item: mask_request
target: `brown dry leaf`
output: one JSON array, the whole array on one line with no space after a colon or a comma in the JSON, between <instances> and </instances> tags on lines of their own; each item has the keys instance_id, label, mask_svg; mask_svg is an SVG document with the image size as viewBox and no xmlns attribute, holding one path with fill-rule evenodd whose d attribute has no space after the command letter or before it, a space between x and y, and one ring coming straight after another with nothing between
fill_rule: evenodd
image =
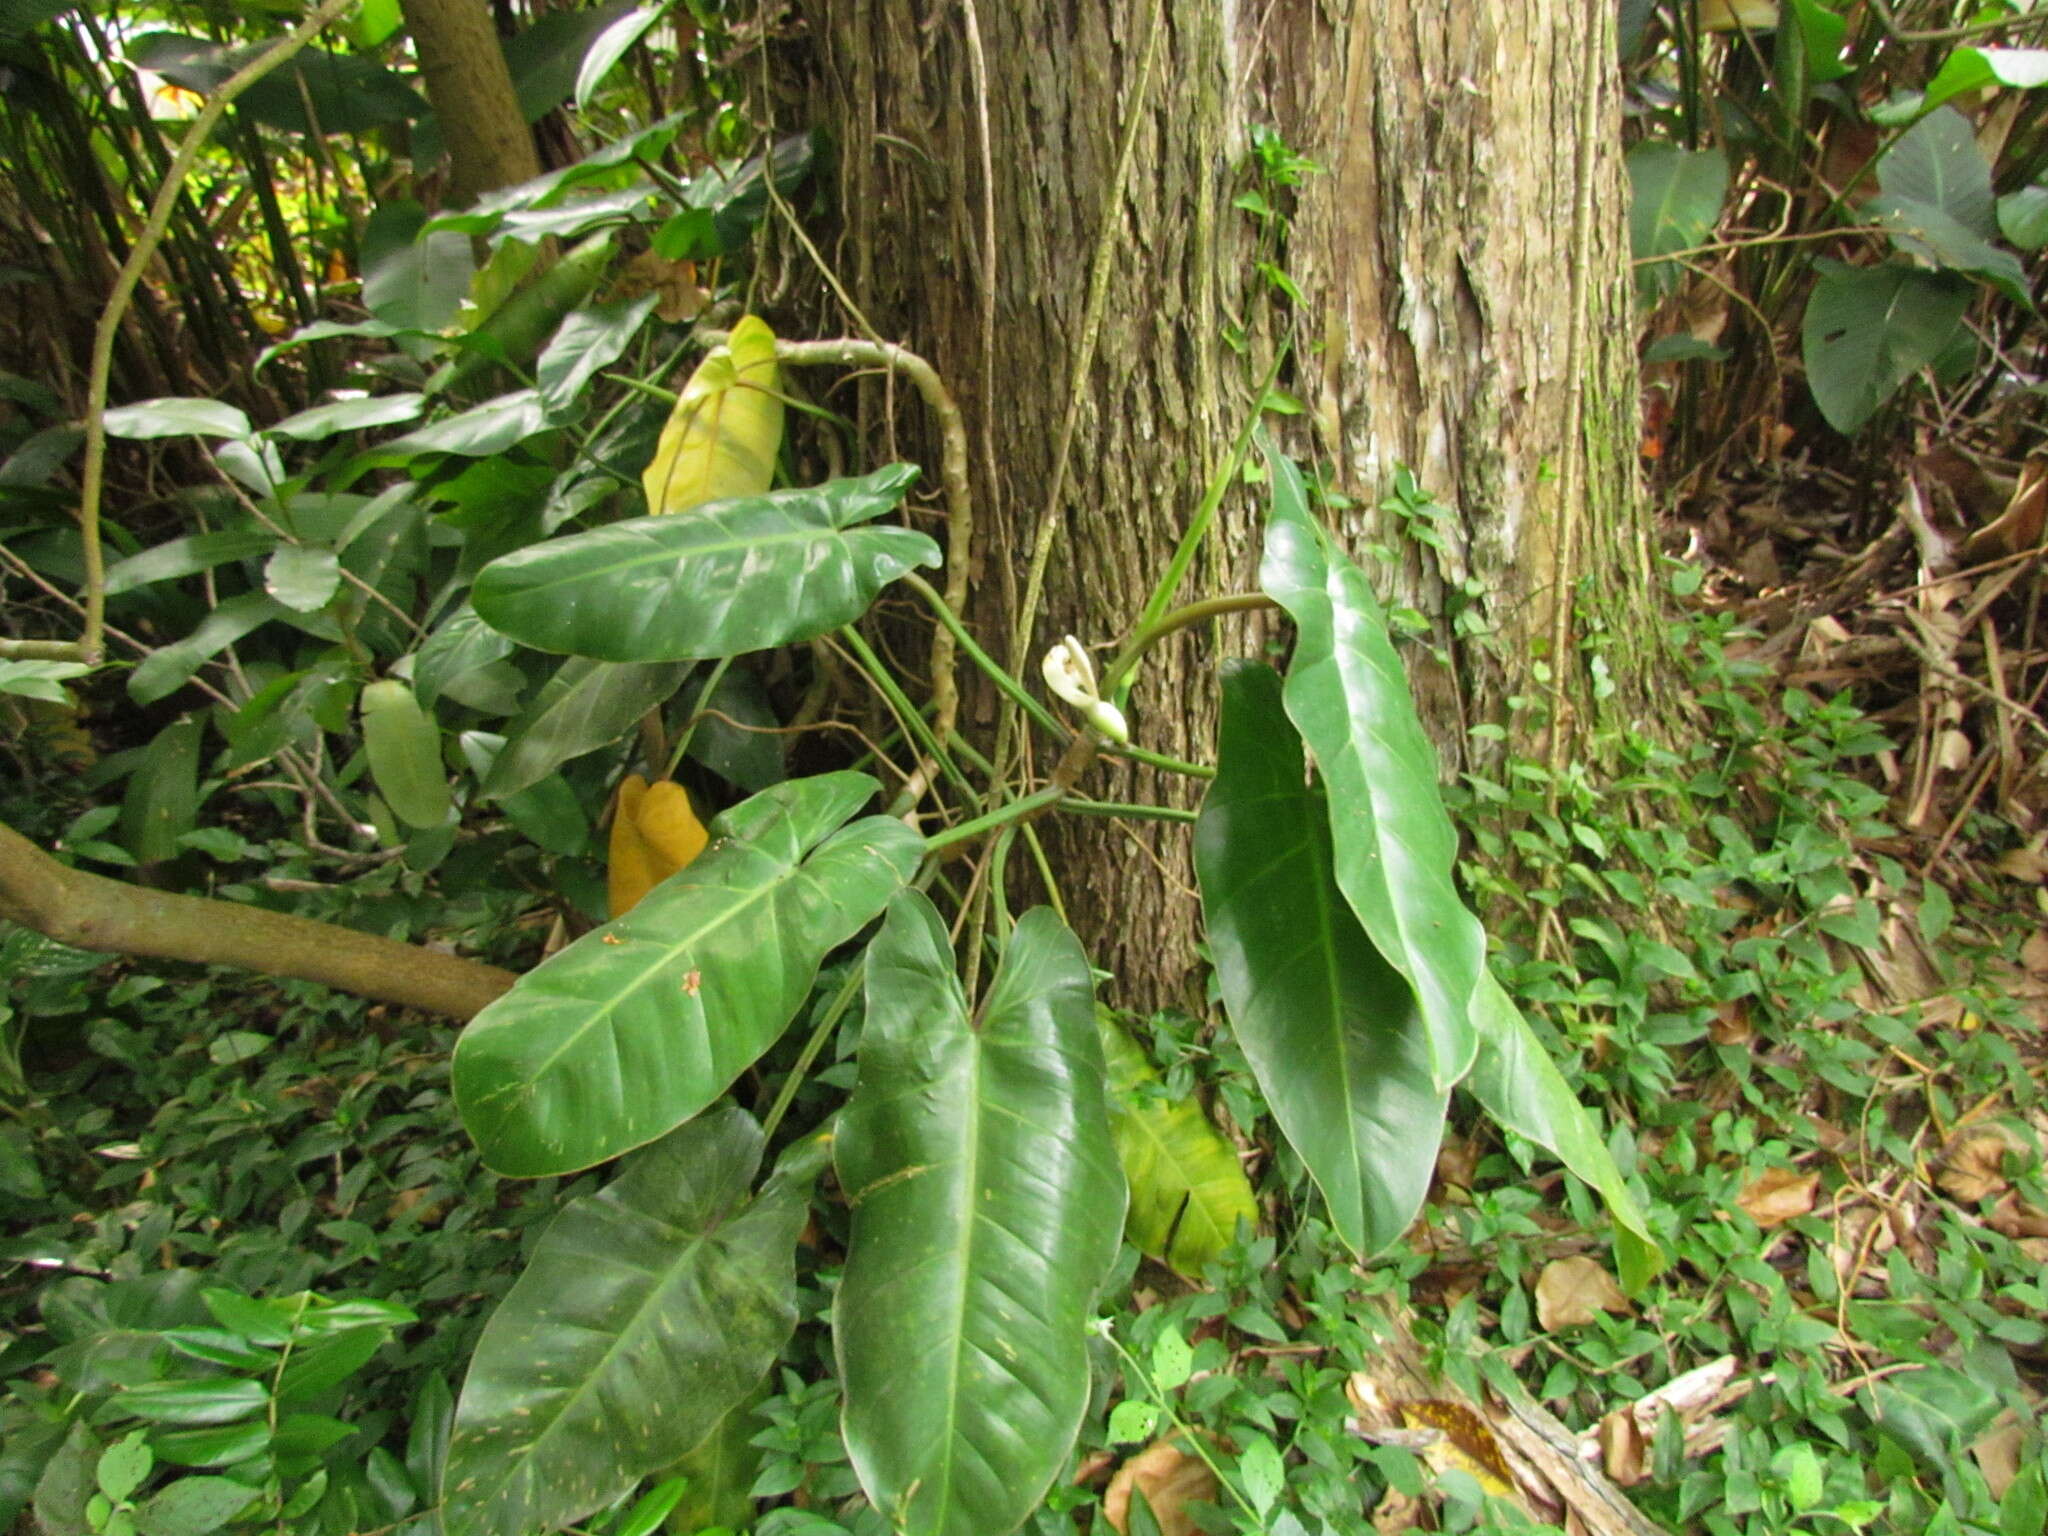
<instances>
[{"instance_id":1,"label":"brown dry leaf","mask_svg":"<svg viewBox=\"0 0 2048 1536\"><path fill-rule=\"evenodd\" d=\"M2021 950L2021 959L2027 970L2035 976L2048 976L2048 930L2037 930L2024 943Z\"/></svg>"},{"instance_id":2,"label":"brown dry leaf","mask_svg":"<svg viewBox=\"0 0 2048 1536\"><path fill-rule=\"evenodd\" d=\"M1993 1499L2001 1500L2017 1473L2020 1453L2028 1438L2027 1428L2011 1409L2006 1409L1978 1439L1969 1447Z\"/></svg>"},{"instance_id":3,"label":"brown dry leaf","mask_svg":"<svg viewBox=\"0 0 2048 1536\"><path fill-rule=\"evenodd\" d=\"M1447 1133L1439 1149L1436 1165L1436 1178L1447 1189L1469 1193L1476 1181L1476 1173L1481 1154L1479 1144L1473 1139Z\"/></svg>"},{"instance_id":4,"label":"brown dry leaf","mask_svg":"<svg viewBox=\"0 0 2048 1536\"><path fill-rule=\"evenodd\" d=\"M2020 1197L2017 1189L2010 1189L2002 1196L1987 1219L1988 1224L2002 1235L2018 1241L2048 1239L2048 1216Z\"/></svg>"},{"instance_id":5,"label":"brown dry leaf","mask_svg":"<svg viewBox=\"0 0 2048 1536\"><path fill-rule=\"evenodd\" d=\"M1717 1045L1746 1045L1753 1037L1754 1031L1745 999L1737 999L1723 1005L1708 1025L1710 1039Z\"/></svg>"},{"instance_id":6,"label":"brown dry leaf","mask_svg":"<svg viewBox=\"0 0 2048 1536\"><path fill-rule=\"evenodd\" d=\"M1163 1536L1195 1536L1199 1529L1186 1507L1193 1502L1216 1502L1221 1490L1205 1462L1175 1443L1176 1437L1161 1438L1125 1462L1112 1477L1103 1498L1103 1514L1118 1533L1127 1532L1131 1490L1134 1485L1141 1490Z\"/></svg>"},{"instance_id":7,"label":"brown dry leaf","mask_svg":"<svg viewBox=\"0 0 2048 1536\"><path fill-rule=\"evenodd\" d=\"M1622 1487L1635 1486L1647 1475L1648 1448L1643 1433L1627 1408L1612 1411L1601 1420L1599 1432L1602 1465L1608 1477Z\"/></svg>"},{"instance_id":8,"label":"brown dry leaf","mask_svg":"<svg viewBox=\"0 0 2048 1536\"><path fill-rule=\"evenodd\" d=\"M2037 547L2048 519L2048 455L2036 454L2025 463L2011 497L1995 521L1973 532L1964 544L1965 558L1975 563Z\"/></svg>"},{"instance_id":9,"label":"brown dry leaf","mask_svg":"<svg viewBox=\"0 0 2048 1536\"><path fill-rule=\"evenodd\" d=\"M1972 1205L2003 1192L2010 1184L2003 1171L2004 1159L2010 1153L2025 1153L2025 1144L2015 1132L1999 1124L1982 1124L1966 1130L1951 1143L1936 1178L1937 1185L1956 1200Z\"/></svg>"},{"instance_id":10,"label":"brown dry leaf","mask_svg":"<svg viewBox=\"0 0 2048 1536\"><path fill-rule=\"evenodd\" d=\"M1819 1180L1818 1173L1804 1173L1788 1168L1771 1168L1740 1192L1737 1203L1759 1226L1767 1229L1808 1213L1813 1209Z\"/></svg>"},{"instance_id":11,"label":"brown dry leaf","mask_svg":"<svg viewBox=\"0 0 2048 1536\"><path fill-rule=\"evenodd\" d=\"M1409 1531L1427 1528L1425 1504L1421 1499L1405 1494L1389 1486L1371 1514L1373 1529L1380 1536L1398 1536Z\"/></svg>"},{"instance_id":12,"label":"brown dry leaf","mask_svg":"<svg viewBox=\"0 0 2048 1536\"><path fill-rule=\"evenodd\" d=\"M1538 1321L1546 1332L1590 1323L1602 1312L1627 1312L1629 1304L1612 1276L1597 1260L1582 1255L1555 1260L1544 1266L1535 1288Z\"/></svg>"},{"instance_id":13,"label":"brown dry leaf","mask_svg":"<svg viewBox=\"0 0 2048 1536\"><path fill-rule=\"evenodd\" d=\"M2032 882L2039 882L2048 878L2048 856L2030 846L2007 850L1997 860L1995 866L2000 872L2016 879Z\"/></svg>"}]
</instances>

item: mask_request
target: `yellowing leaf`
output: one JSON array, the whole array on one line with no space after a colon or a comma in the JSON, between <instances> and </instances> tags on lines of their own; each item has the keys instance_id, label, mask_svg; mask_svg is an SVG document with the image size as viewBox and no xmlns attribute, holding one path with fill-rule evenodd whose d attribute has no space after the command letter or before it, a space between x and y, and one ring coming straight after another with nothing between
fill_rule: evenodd
<instances>
[{"instance_id":1,"label":"yellowing leaf","mask_svg":"<svg viewBox=\"0 0 2048 1536\"><path fill-rule=\"evenodd\" d=\"M638 832L637 815L648 788L644 778L635 773L624 780L616 796L608 850L608 902L612 919L622 916L646 894L656 882L652 869L652 856Z\"/></svg>"},{"instance_id":2,"label":"yellowing leaf","mask_svg":"<svg viewBox=\"0 0 2048 1536\"><path fill-rule=\"evenodd\" d=\"M661 781L650 786L636 773L621 784L616 803L609 848L608 891L610 914L614 919L624 915L655 886L696 860L708 843L708 833L695 814L684 787L671 781Z\"/></svg>"},{"instance_id":3,"label":"yellowing leaf","mask_svg":"<svg viewBox=\"0 0 2048 1536\"><path fill-rule=\"evenodd\" d=\"M1233 1240L1239 1217L1255 1229L1260 1212L1234 1148L1215 1128L1196 1099L1169 1102L1158 1096L1157 1079L1141 1050L1104 1010L1097 1015L1109 1079L1112 1135L1131 1193L1125 1233L1139 1250L1183 1273L1195 1276Z\"/></svg>"},{"instance_id":4,"label":"yellowing leaf","mask_svg":"<svg viewBox=\"0 0 2048 1536\"><path fill-rule=\"evenodd\" d=\"M649 785L636 817L642 839L653 855L658 882L692 863L708 844L708 833L693 811L687 791L679 784L666 780Z\"/></svg>"},{"instance_id":5,"label":"yellowing leaf","mask_svg":"<svg viewBox=\"0 0 2048 1536\"><path fill-rule=\"evenodd\" d=\"M678 513L714 500L762 494L769 489L783 429L784 408L780 396L773 334L760 318L747 315L734 328L727 343L707 356L683 389L643 478L650 513Z\"/></svg>"}]
</instances>

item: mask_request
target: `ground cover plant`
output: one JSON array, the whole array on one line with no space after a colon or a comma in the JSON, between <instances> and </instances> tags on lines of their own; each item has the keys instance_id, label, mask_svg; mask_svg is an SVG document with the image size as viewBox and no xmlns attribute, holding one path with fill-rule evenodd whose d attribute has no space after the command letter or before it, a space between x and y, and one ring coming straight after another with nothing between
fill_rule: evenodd
<instances>
[{"instance_id":1,"label":"ground cover plant","mask_svg":"<svg viewBox=\"0 0 2048 1536\"><path fill-rule=\"evenodd\" d=\"M48 1530L1348 1531L1375 1528L2038 1530L2047 1500L2033 1410L2042 1333L2037 944L1949 846L2019 840L2020 783L1925 856L1881 783L1896 751L1953 753L1965 713L1937 703L1908 744L1816 677L1781 683L1737 609L1751 571L1664 565L1685 610L1664 633L1699 727L1683 737L1596 715L1613 641L1589 623L1587 727L1568 735L1554 654L1473 742L1447 805L1407 674L1433 662L1431 619L1375 595L1457 521L1411 473L1380 489L1390 540L1353 553L1330 531L1353 507L1330 473L1281 449L1304 410L1279 344L1184 530L1110 629L1002 661L969 627L972 449L949 384L923 358L869 336L779 337L763 319L774 241L806 251L828 143L754 131L725 97L715 55L647 11L594 12L535 102L577 104L600 146L456 208L386 194L332 226L361 266L358 307L279 326L249 365L299 398L123 392L98 354L77 428L25 379L5 469L9 569L47 637L76 585L86 639L10 638L0 663L21 786L7 813L58 855L7 841L10 912L74 940L148 910L199 935L154 951L323 977L386 1003L93 954L7 927L9 1393L0 1485L10 1516ZM1057 814L1190 825L1212 986L1207 1010L1128 1015L1075 936L1043 830ZM1286 621L1207 676L1223 702L1213 762L1150 751L1132 684L1168 637L1258 612ZM1948 93L1875 160L1903 255L1923 260L1931 205L1990 176ZM1321 167L1261 129L1241 165L1271 304L1289 306L1289 197ZM1740 86L1756 40L1667 15L1630 41L1643 90L1714 61ZM835 376L877 370L923 415L930 465L836 408ZM249 53L227 35L135 51L222 107ZM1719 222L1711 199L1637 223L1646 300ZM1766 106L1842 39L1813 5L1778 20ZM1805 361L1822 416L1846 431L1909 399L1910 366L1845 413L1823 333ZM1228 505L1258 509L1256 577L1198 594ZM1195 780L1201 805L1083 795L1098 759ZM313 70L295 66L298 103L253 94L243 129L325 141ZM650 38L697 84L669 113L614 71ZM1699 161L1638 153L1638 212L1697 189ZM127 267L139 277L205 150L202 119ZM1999 254L1938 265L1988 282L1964 303L2020 303ZM108 468L170 493L102 516ZM357 84L401 119L417 113L376 64ZM1897 168L1923 161L1936 196L1913 200Z\"/></svg>"}]
</instances>

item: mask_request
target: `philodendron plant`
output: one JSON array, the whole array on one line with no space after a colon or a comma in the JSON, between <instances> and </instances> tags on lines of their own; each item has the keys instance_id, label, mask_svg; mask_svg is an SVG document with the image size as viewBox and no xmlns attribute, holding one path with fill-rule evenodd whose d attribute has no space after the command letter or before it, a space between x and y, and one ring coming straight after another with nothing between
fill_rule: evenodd
<instances>
[{"instance_id":1,"label":"philodendron plant","mask_svg":"<svg viewBox=\"0 0 2048 1536\"><path fill-rule=\"evenodd\" d=\"M565 1175L620 1159L609 1184L565 1208L487 1328L463 1389L446 1457L441 1518L456 1536L562 1529L673 1468L752 1398L790 1340L797 1312L797 1246L821 1172L832 1167L851 1230L832 1313L848 1451L864 1490L893 1525L907 1532L997 1536L1025 1520L1067 1462L1090 1395L1087 1330L1132 1210L1131 1239L1186 1269L1256 1212L1229 1157L1167 1204L1145 1182L1202 1161L1182 1113L1135 1131L1105 1064L1105 1041L1123 1087L1144 1064L1099 1016L1083 947L1048 908L968 927L997 963L976 986L934 900L943 849L976 837L1002 841L1063 794L1012 795L990 774L978 785L849 625L898 580L925 600L973 662L1082 760L1122 730L1077 645L1046 669L1089 724L1073 736L971 642L945 598L913 572L943 563L933 539L887 520L916 474L911 467L667 510L661 490L688 470L688 445L666 442L649 515L537 543L482 567L470 597L481 624L516 644L621 670L708 663L833 632L898 708L904 730L969 819L922 837L871 777L845 770L773 784L713 820L708 850L616 918L546 960L470 1024L455 1050L454 1084L463 1121L493 1168L518 1177ZM1601 1136L1528 1024L1487 972L1484 935L1454 887L1455 836L1401 666L1366 578L1317 522L1296 467L1270 454L1271 509L1259 582L1297 631L1287 675L1248 661L1225 668L1220 757L1194 832L1205 919L1228 1019L1281 1130L1320 1189L1336 1232L1363 1259L1396 1242L1422 1205L1452 1089L1465 1087L1500 1124L1549 1149L1606 1198L1625 1284L1641 1285L1660 1259ZM857 997L865 1004L853 1089L836 1114L764 1166L803 1073ZM861 944L841 983L811 1009L812 1035L763 1124L728 1094L806 1009L824 962ZM1230 604L1213 600L1169 613L1161 600L1106 677L1113 693L1149 641ZM742 457L772 464L758 432Z\"/></svg>"}]
</instances>

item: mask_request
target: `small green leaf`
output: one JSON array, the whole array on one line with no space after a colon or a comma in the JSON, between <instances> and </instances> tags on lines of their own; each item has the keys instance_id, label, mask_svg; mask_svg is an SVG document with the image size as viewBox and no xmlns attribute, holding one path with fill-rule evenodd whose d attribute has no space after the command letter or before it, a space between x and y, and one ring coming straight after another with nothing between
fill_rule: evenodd
<instances>
[{"instance_id":1,"label":"small green leaf","mask_svg":"<svg viewBox=\"0 0 2048 1536\"><path fill-rule=\"evenodd\" d=\"M447 820L453 804L446 771L442 762L439 729L420 707L410 688L400 682L386 679L371 684L362 691L360 708L366 754L379 792L402 821L417 829L437 828Z\"/></svg>"},{"instance_id":2,"label":"small green leaf","mask_svg":"<svg viewBox=\"0 0 2048 1536\"><path fill-rule=\"evenodd\" d=\"M2048 244L2048 186L2030 184L1998 199L1997 218L2000 231L2009 242L2023 251L2034 252Z\"/></svg>"},{"instance_id":3,"label":"small green leaf","mask_svg":"<svg viewBox=\"0 0 2048 1536\"><path fill-rule=\"evenodd\" d=\"M1171 1391L1186 1383L1192 1370L1192 1352L1187 1342L1177 1328L1170 1325L1156 1339L1151 1355L1150 1372L1153 1387L1161 1391Z\"/></svg>"},{"instance_id":4,"label":"small green leaf","mask_svg":"<svg viewBox=\"0 0 2048 1536\"><path fill-rule=\"evenodd\" d=\"M1238 1463L1238 1477L1247 1500L1262 1517L1275 1506L1285 1489L1285 1474L1281 1456L1271 1440L1262 1434L1254 1433L1249 1437Z\"/></svg>"},{"instance_id":5,"label":"small green leaf","mask_svg":"<svg viewBox=\"0 0 2048 1536\"><path fill-rule=\"evenodd\" d=\"M340 584L341 572L339 557L331 550L302 545L288 545L275 550L266 565L264 585L267 592L286 607L298 612L314 612L325 606Z\"/></svg>"},{"instance_id":6,"label":"small green leaf","mask_svg":"<svg viewBox=\"0 0 2048 1536\"><path fill-rule=\"evenodd\" d=\"M1105 1436L1111 1445L1142 1442L1150 1439L1159 1421L1159 1410L1152 1401L1141 1399L1125 1399L1117 1404L1110 1414Z\"/></svg>"},{"instance_id":7,"label":"small green leaf","mask_svg":"<svg viewBox=\"0 0 2048 1536\"><path fill-rule=\"evenodd\" d=\"M562 663L526 709L507 727L505 743L480 791L488 798L501 798L521 792L552 774L565 762L606 745L630 731L644 715L673 696L688 674L688 666L680 663L619 664L572 657Z\"/></svg>"},{"instance_id":8,"label":"small green leaf","mask_svg":"<svg viewBox=\"0 0 2048 1536\"><path fill-rule=\"evenodd\" d=\"M604 28L591 44L578 69L573 92L574 103L580 109L586 106L612 68L668 10L666 3L636 8Z\"/></svg>"},{"instance_id":9,"label":"small green leaf","mask_svg":"<svg viewBox=\"0 0 2048 1536\"><path fill-rule=\"evenodd\" d=\"M161 701L186 683L198 668L260 625L283 616L289 611L265 593L247 593L221 601L187 637L152 652L130 674L127 687L131 701L144 706Z\"/></svg>"},{"instance_id":10,"label":"small green leaf","mask_svg":"<svg viewBox=\"0 0 2048 1536\"><path fill-rule=\"evenodd\" d=\"M200 801L199 782L200 755L206 724L204 715L183 716L161 729L144 750L128 785L123 803L120 826L122 843L140 862L156 863L177 857L181 838L194 828Z\"/></svg>"},{"instance_id":11,"label":"small green leaf","mask_svg":"<svg viewBox=\"0 0 2048 1536\"><path fill-rule=\"evenodd\" d=\"M276 535L255 528L186 535L119 561L107 570L106 591L111 597L157 582L194 574L230 562L266 555L278 545Z\"/></svg>"},{"instance_id":12,"label":"small green leaf","mask_svg":"<svg viewBox=\"0 0 2048 1536\"><path fill-rule=\"evenodd\" d=\"M221 1066L236 1065L253 1059L271 1047L274 1042L270 1036L251 1031L233 1030L217 1036L208 1043L207 1053L210 1060Z\"/></svg>"},{"instance_id":13,"label":"small green leaf","mask_svg":"<svg viewBox=\"0 0 2048 1536\"><path fill-rule=\"evenodd\" d=\"M33 698L62 705L71 701L63 682L89 673L92 669L83 663L52 661L0 661L0 693Z\"/></svg>"},{"instance_id":14,"label":"small green leaf","mask_svg":"<svg viewBox=\"0 0 2048 1536\"><path fill-rule=\"evenodd\" d=\"M151 1382L133 1386L117 1394L112 1402L120 1411L151 1422L186 1425L226 1424L263 1413L269 1397L261 1382L220 1377L210 1380L175 1382Z\"/></svg>"},{"instance_id":15,"label":"small green leaf","mask_svg":"<svg viewBox=\"0 0 2048 1536\"><path fill-rule=\"evenodd\" d=\"M401 462L424 453L443 453L467 457L490 457L504 452L523 440L547 428L546 416L536 390L526 389L503 395L379 446L371 455L376 462Z\"/></svg>"},{"instance_id":16,"label":"small green leaf","mask_svg":"<svg viewBox=\"0 0 2048 1536\"><path fill-rule=\"evenodd\" d=\"M569 409L589 379L618 359L651 314L660 295L651 292L640 297L575 310L562 323L537 363L537 380L541 402L550 416L561 416Z\"/></svg>"},{"instance_id":17,"label":"small green leaf","mask_svg":"<svg viewBox=\"0 0 2048 1536\"><path fill-rule=\"evenodd\" d=\"M146 1481L154 1465L154 1457L148 1443L147 1431L138 1430L131 1433L102 1452L97 1462L95 1475L98 1488L106 1498L117 1504L125 1500Z\"/></svg>"}]
</instances>

